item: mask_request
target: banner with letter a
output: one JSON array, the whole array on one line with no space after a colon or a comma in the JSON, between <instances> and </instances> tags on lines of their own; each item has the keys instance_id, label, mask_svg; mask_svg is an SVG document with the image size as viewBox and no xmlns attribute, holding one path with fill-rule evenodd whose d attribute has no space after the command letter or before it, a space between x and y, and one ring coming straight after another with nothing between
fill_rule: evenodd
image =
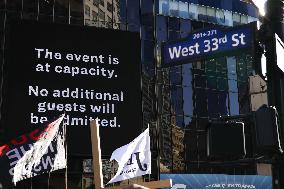
<instances>
[{"instance_id":1,"label":"banner with letter a","mask_svg":"<svg viewBox=\"0 0 284 189\"><path fill-rule=\"evenodd\" d=\"M67 163L66 159L65 138L66 133L65 128L60 124L63 122L64 114L56 120L43 127L39 127L29 133L24 134L20 136L1 146L0 147L0 184L2 184L4 188L9 186L13 183L15 184L19 181L41 174L51 172L60 169L66 168Z\"/></svg>"},{"instance_id":2,"label":"banner with letter a","mask_svg":"<svg viewBox=\"0 0 284 189\"><path fill-rule=\"evenodd\" d=\"M117 149L113 152L110 160L114 160L114 159L118 162L119 166L116 175L107 183L111 183L140 176L147 174L151 174L151 156L150 145L149 128L148 128L131 142L128 144L121 147Z\"/></svg>"}]
</instances>

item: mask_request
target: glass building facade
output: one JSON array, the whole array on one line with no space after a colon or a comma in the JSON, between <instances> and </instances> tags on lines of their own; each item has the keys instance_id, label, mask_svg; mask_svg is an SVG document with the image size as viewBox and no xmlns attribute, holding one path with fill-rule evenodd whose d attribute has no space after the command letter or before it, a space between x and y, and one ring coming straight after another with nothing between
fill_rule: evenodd
<instances>
[{"instance_id":1,"label":"glass building facade","mask_svg":"<svg viewBox=\"0 0 284 189\"><path fill-rule=\"evenodd\" d=\"M248 161L229 163L224 160L212 160L207 155L207 144L206 139L208 121L223 115L234 115L245 114L251 112L248 90L248 76L254 74L254 60L252 55L244 53L234 56L206 59L168 68L161 68L161 46L162 42L184 38L191 32L207 27L215 26L230 27L249 23L258 20L258 9L249 1L231 0L97 0L0 0L0 52L2 72L5 59L5 36L10 35L6 32L6 26L13 20L33 20L43 23L55 23L99 27L136 32L140 32L141 44L142 93L143 97L142 101L143 123L144 128L149 123L151 128L153 165L154 166L152 178L147 177L143 179L156 179L160 173L215 173L238 174L256 174L256 165ZM88 188L92 182L92 174L90 157L76 157L69 157L69 188ZM105 179L109 179L115 169L108 163L104 163ZM64 174L60 172L50 177L52 185L62 178ZM249 159L252 153L248 153L244 160ZM6 131L0 130L4 135ZM58 184L56 188L61 188Z\"/></svg>"}]
</instances>

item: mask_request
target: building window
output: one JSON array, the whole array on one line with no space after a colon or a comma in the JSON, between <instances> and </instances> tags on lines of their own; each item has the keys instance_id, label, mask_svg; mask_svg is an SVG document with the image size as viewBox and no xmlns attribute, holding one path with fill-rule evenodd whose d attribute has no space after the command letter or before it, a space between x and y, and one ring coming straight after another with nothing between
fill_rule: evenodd
<instances>
[{"instance_id":1,"label":"building window","mask_svg":"<svg viewBox=\"0 0 284 189\"><path fill-rule=\"evenodd\" d=\"M98 16L101 21L104 21L105 19L105 12L100 9L99 8Z\"/></svg>"},{"instance_id":2,"label":"building window","mask_svg":"<svg viewBox=\"0 0 284 189\"><path fill-rule=\"evenodd\" d=\"M243 24L247 24L248 22L248 16L244 15L241 15L241 23Z\"/></svg>"},{"instance_id":3,"label":"building window","mask_svg":"<svg viewBox=\"0 0 284 189\"><path fill-rule=\"evenodd\" d=\"M236 13L233 13L233 24L234 26L242 24L241 23L241 15Z\"/></svg>"},{"instance_id":4,"label":"building window","mask_svg":"<svg viewBox=\"0 0 284 189\"><path fill-rule=\"evenodd\" d=\"M216 9L207 7L207 11L208 21L211 22L216 23Z\"/></svg>"},{"instance_id":5,"label":"building window","mask_svg":"<svg viewBox=\"0 0 284 189\"><path fill-rule=\"evenodd\" d=\"M98 7L99 3L99 0L93 0L93 5L97 7Z\"/></svg>"},{"instance_id":6,"label":"building window","mask_svg":"<svg viewBox=\"0 0 284 189\"><path fill-rule=\"evenodd\" d=\"M86 16L90 16L90 7L87 5L85 5L85 14Z\"/></svg>"},{"instance_id":7,"label":"building window","mask_svg":"<svg viewBox=\"0 0 284 189\"><path fill-rule=\"evenodd\" d=\"M96 22L98 15L98 13L94 11L92 11L92 16L93 20L95 20Z\"/></svg>"},{"instance_id":8,"label":"building window","mask_svg":"<svg viewBox=\"0 0 284 189\"><path fill-rule=\"evenodd\" d=\"M189 4L189 16L192 20L193 19L197 20L198 18L197 12L198 8L198 6L193 4Z\"/></svg>"},{"instance_id":9,"label":"building window","mask_svg":"<svg viewBox=\"0 0 284 189\"><path fill-rule=\"evenodd\" d=\"M179 11L178 6L179 8L179 2L177 1L170 1L169 4L169 15L171 16L178 17L179 15Z\"/></svg>"},{"instance_id":10,"label":"building window","mask_svg":"<svg viewBox=\"0 0 284 189\"><path fill-rule=\"evenodd\" d=\"M159 3L159 14L166 15L167 17L169 10L169 1L167 0L160 0Z\"/></svg>"},{"instance_id":11,"label":"building window","mask_svg":"<svg viewBox=\"0 0 284 189\"><path fill-rule=\"evenodd\" d=\"M232 12L228 11L224 11L225 21L225 25L229 26L233 26L233 23Z\"/></svg>"},{"instance_id":12,"label":"building window","mask_svg":"<svg viewBox=\"0 0 284 189\"><path fill-rule=\"evenodd\" d=\"M133 30L131 31L136 31L137 28L139 32L138 26L139 28L140 22L140 16L139 12L140 6L140 1L138 0L130 0L132 1L127 1L127 14L128 24L132 25L136 25L134 26L135 28L132 27Z\"/></svg>"},{"instance_id":13,"label":"building window","mask_svg":"<svg viewBox=\"0 0 284 189\"><path fill-rule=\"evenodd\" d=\"M238 115L239 113L238 93L237 82L237 65L236 58L234 57L227 57L228 78L229 79L228 82L229 98L230 108L230 115Z\"/></svg>"},{"instance_id":14,"label":"building window","mask_svg":"<svg viewBox=\"0 0 284 189\"><path fill-rule=\"evenodd\" d=\"M107 2L107 9L111 14L112 12L113 7L111 3Z\"/></svg>"},{"instance_id":15,"label":"building window","mask_svg":"<svg viewBox=\"0 0 284 189\"><path fill-rule=\"evenodd\" d=\"M99 4L104 7L105 3L104 4L104 0L99 0Z\"/></svg>"},{"instance_id":16,"label":"building window","mask_svg":"<svg viewBox=\"0 0 284 189\"><path fill-rule=\"evenodd\" d=\"M207 21L207 17L206 8L205 6L199 6L198 9L198 20L205 21Z\"/></svg>"},{"instance_id":17,"label":"building window","mask_svg":"<svg viewBox=\"0 0 284 189\"><path fill-rule=\"evenodd\" d=\"M185 2L185 3L180 1L179 4L179 17L184 18L189 18L188 5L189 4Z\"/></svg>"},{"instance_id":18,"label":"building window","mask_svg":"<svg viewBox=\"0 0 284 189\"><path fill-rule=\"evenodd\" d=\"M225 15L223 10L217 9L216 12L216 19L217 23L221 25L225 25Z\"/></svg>"}]
</instances>

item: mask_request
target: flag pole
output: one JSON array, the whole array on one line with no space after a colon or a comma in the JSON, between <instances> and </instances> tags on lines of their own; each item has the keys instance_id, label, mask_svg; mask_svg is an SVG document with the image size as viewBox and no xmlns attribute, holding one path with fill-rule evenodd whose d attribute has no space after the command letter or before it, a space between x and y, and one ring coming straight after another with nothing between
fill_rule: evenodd
<instances>
[{"instance_id":1,"label":"flag pole","mask_svg":"<svg viewBox=\"0 0 284 189\"><path fill-rule=\"evenodd\" d=\"M65 146L65 152L66 162L65 177L65 189L69 188L68 187L67 171L67 166L68 168L67 163L68 165L67 152L67 141L66 132L67 128L66 127L66 123L64 119L63 121L63 126L64 132Z\"/></svg>"},{"instance_id":2,"label":"flag pole","mask_svg":"<svg viewBox=\"0 0 284 189\"><path fill-rule=\"evenodd\" d=\"M32 184L33 186L33 177L31 177L31 181L30 184L31 182L30 189L34 188L33 187Z\"/></svg>"},{"instance_id":3,"label":"flag pole","mask_svg":"<svg viewBox=\"0 0 284 189\"><path fill-rule=\"evenodd\" d=\"M97 125L95 120L92 120L90 123L91 137L92 147L93 165L93 169L94 179L95 189L99 189L104 188L103 184L103 180L102 167L100 142L99 129L99 125Z\"/></svg>"},{"instance_id":4,"label":"flag pole","mask_svg":"<svg viewBox=\"0 0 284 189\"><path fill-rule=\"evenodd\" d=\"M95 120L94 120L90 122L91 138L92 146L93 166L94 181L95 185L95 189L121 189L128 186L130 185L118 186L108 187L104 188L103 182L101 154L100 142L99 129L99 125L98 127ZM172 186L172 181L173 180L169 179L167 180L163 180L147 182L143 182L135 183L136 184L146 187L150 189L163 188L168 188Z\"/></svg>"},{"instance_id":5,"label":"flag pole","mask_svg":"<svg viewBox=\"0 0 284 189\"><path fill-rule=\"evenodd\" d=\"M50 188L50 171L48 174L48 184L47 182L48 186L48 189Z\"/></svg>"}]
</instances>

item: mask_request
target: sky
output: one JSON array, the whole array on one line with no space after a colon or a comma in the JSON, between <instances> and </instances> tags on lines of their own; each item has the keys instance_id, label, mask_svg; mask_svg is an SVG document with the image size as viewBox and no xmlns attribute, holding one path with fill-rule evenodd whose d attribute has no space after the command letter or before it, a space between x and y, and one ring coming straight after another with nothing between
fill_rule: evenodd
<instances>
[{"instance_id":1,"label":"sky","mask_svg":"<svg viewBox=\"0 0 284 189\"><path fill-rule=\"evenodd\" d=\"M261 15L264 15L264 2L265 4L266 0L253 0L253 1L258 7Z\"/></svg>"}]
</instances>

